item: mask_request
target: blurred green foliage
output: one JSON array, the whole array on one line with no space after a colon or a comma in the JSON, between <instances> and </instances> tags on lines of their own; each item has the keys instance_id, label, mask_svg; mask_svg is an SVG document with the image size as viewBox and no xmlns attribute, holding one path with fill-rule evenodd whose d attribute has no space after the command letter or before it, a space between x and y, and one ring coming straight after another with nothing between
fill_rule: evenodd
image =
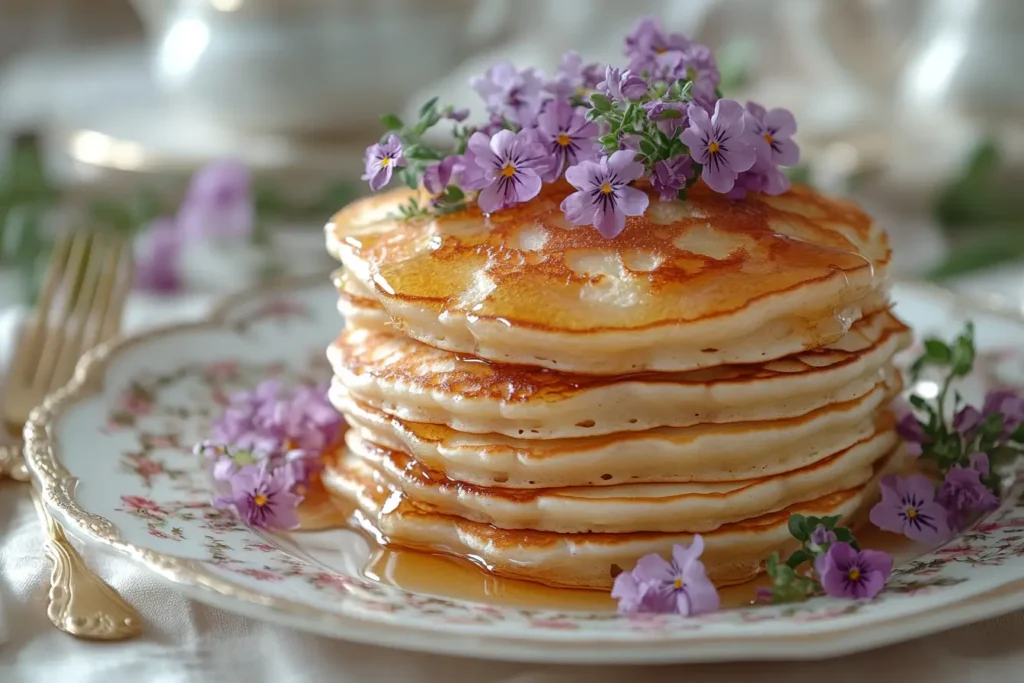
<instances>
[{"instance_id":1,"label":"blurred green foliage","mask_svg":"<svg viewBox=\"0 0 1024 683\"><path fill-rule=\"evenodd\" d=\"M951 242L950 257L930 272L928 277L941 280L1024 258L1024 197L1010 174L994 140L988 139L980 143L970 156L961 174L939 192L933 206L934 216Z\"/></svg>"}]
</instances>

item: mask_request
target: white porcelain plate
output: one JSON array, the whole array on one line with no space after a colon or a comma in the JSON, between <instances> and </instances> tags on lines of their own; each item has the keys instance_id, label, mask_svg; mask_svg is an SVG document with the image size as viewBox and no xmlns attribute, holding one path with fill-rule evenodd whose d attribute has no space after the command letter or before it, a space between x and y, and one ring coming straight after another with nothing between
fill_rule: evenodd
<instances>
[{"instance_id":1,"label":"white porcelain plate","mask_svg":"<svg viewBox=\"0 0 1024 683\"><path fill-rule=\"evenodd\" d=\"M362 573L371 549L360 535L344 530L273 535L258 534L209 507L210 488L190 448L217 415L227 394L272 376L318 383L328 378L323 349L339 330L335 291L323 281L303 283L235 298L206 322L167 328L100 350L84 362L72 384L51 398L26 428L29 462L48 502L78 538L111 546L179 586L189 596L229 610L329 636L402 648L489 658L560 662L646 662L813 658L841 654L915 637L1024 607L1024 486L1012 485L1001 508L945 546L899 563L883 594L871 601L854 602L822 597L798 605L742 607L696 618L662 615L618 616L611 612L519 608L404 590L372 580ZM1024 323L1018 314L917 285L896 286L897 312L920 333L953 337L967 318L975 320L981 355L971 394L997 383L1023 384Z\"/></svg>"}]
</instances>

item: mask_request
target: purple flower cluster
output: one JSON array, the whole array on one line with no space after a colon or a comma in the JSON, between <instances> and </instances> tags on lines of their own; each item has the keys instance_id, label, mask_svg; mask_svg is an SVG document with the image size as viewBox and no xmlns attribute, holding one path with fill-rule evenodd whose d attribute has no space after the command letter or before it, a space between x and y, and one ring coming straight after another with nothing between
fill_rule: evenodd
<instances>
[{"instance_id":1,"label":"purple flower cluster","mask_svg":"<svg viewBox=\"0 0 1024 683\"><path fill-rule=\"evenodd\" d=\"M174 217L161 217L153 221L143 233L137 248L135 285L143 290L158 293L176 293L182 286L181 260L184 247L187 243L204 239L242 239L251 234L255 224L255 209L250 170L238 161L225 160L211 163L195 173L191 179L185 198Z\"/></svg>"},{"instance_id":2,"label":"purple flower cluster","mask_svg":"<svg viewBox=\"0 0 1024 683\"><path fill-rule=\"evenodd\" d=\"M685 617L719 610L720 600L717 591L706 575L703 563L699 559L705 549L701 535L695 535L690 546L674 545L672 551L672 560L668 561L657 554L647 555L639 559L634 569L620 573L616 578L611 596L619 602L618 611L624 614L644 612L661 613L679 613Z\"/></svg>"},{"instance_id":3,"label":"purple flower cluster","mask_svg":"<svg viewBox=\"0 0 1024 683\"><path fill-rule=\"evenodd\" d=\"M881 481L882 499L871 511L871 520L878 527L923 542L933 542L945 539L951 532L964 529L977 515L992 511L998 506L999 500L992 488L990 462L988 452L1005 446L1024 421L1024 397L1012 390L997 389L988 392L980 410L968 404L957 410L951 423L951 430L934 433L935 427L921 422L907 405L898 406L897 431L904 441L906 451L917 458L929 453L938 438L948 450L950 441L960 454L941 468L946 473L937 490L930 480L920 475L903 478L891 476ZM994 419L990 432L987 426Z\"/></svg>"},{"instance_id":4,"label":"purple flower cluster","mask_svg":"<svg viewBox=\"0 0 1024 683\"><path fill-rule=\"evenodd\" d=\"M634 187L640 182L657 192L662 201L675 200L700 178L712 190L739 201L748 193L781 194L790 187L781 167L797 164L800 150L792 139L797 127L790 112L722 98L718 89L720 76L712 51L682 35L665 31L655 19L640 19L625 38L626 68L585 63L577 52L566 52L552 78L535 68L520 69L508 63L498 63L469 82L485 103L488 120L483 126L454 126L455 153L432 149L421 136L443 119L464 120L466 111L438 110L433 101L423 107L418 124L406 126L395 116L384 117L392 133L367 150L364 177L375 191L387 185L398 168L404 181L415 187L419 182L431 196L431 207L439 212L463 208L473 197L487 214L536 198L544 183L556 183L563 177L578 190L561 205L568 220L577 225L593 225L604 237L613 238L625 229L628 217L642 215L648 206L647 192ZM414 200L402 211L408 218L422 213Z\"/></svg>"},{"instance_id":5,"label":"purple flower cluster","mask_svg":"<svg viewBox=\"0 0 1024 683\"><path fill-rule=\"evenodd\" d=\"M338 441L342 432L341 416L327 401L325 388L302 387L286 390L276 381L265 381L251 391L232 396L226 410L212 428L210 440L197 444L196 453L205 456L219 496L214 502L217 507L232 510L250 524L267 528L290 529L297 525L296 508L310 482L311 476L319 470L321 456Z\"/></svg>"}]
</instances>

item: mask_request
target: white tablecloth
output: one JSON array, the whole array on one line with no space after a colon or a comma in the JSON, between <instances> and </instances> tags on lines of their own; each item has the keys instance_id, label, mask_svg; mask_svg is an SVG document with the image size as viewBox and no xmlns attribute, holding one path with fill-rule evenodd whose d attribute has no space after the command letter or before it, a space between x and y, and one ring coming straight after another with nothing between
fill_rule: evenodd
<instances>
[{"instance_id":1,"label":"white tablecloth","mask_svg":"<svg viewBox=\"0 0 1024 683\"><path fill-rule=\"evenodd\" d=\"M96 644L77 640L54 629L44 614L49 567L41 552L42 532L24 484L0 482L0 683L195 683L230 681L285 683L392 681L417 682L597 683L631 681L642 676L651 680L797 682L860 682L872 676L881 681L1021 681L1024 668L1024 613L868 653L824 662L790 663L760 663L663 667L564 667L498 663L400 652L330 640L236 616L182 597L171 587L127 561L95 547L82 549L89 564L139 610L147 623L143 637L126 643ZM166 302L136 297L130 303L125 326L135 329L166 321L196 317L209 305L210 297L193 297ZM1024 271L1012 270L977 278L971 289L997 290L1022 299ZM6 361L17 312L0 302L0 368ZM0 276L0 295L6 290Z\"/></svg>"}]
</instances>

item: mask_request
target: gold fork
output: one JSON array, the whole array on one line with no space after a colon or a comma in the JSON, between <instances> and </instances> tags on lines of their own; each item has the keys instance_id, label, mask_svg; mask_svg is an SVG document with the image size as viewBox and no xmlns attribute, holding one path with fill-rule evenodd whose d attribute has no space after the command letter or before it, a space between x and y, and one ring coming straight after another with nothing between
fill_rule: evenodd
<instances>
[{"instance_id":1,"label":"gold fork","mask_svg":"<svg viewBox=\"0 0 1024 683\"><path fill-rule=\"evenodd\" d=\"M6 381L1 415L11 431L21 430L32 409L41 404L46 396L70 381L77 361L90 349L114 337L120 329L121 318L131 281L131 246L119 235L79 230L60 239L52 254L34 318L22 331ZM141 632L142 620L132 607L112 588L89 569L44 505L33 486L32 494L43 523L47 538L45 549L53 564L47 616L57 627L72 635L88 639L117 640L133 637ZM14 478L26 481L28 477L20 449L10 448L7 459L7 471Z\"/></svg>"}]
</instances>

